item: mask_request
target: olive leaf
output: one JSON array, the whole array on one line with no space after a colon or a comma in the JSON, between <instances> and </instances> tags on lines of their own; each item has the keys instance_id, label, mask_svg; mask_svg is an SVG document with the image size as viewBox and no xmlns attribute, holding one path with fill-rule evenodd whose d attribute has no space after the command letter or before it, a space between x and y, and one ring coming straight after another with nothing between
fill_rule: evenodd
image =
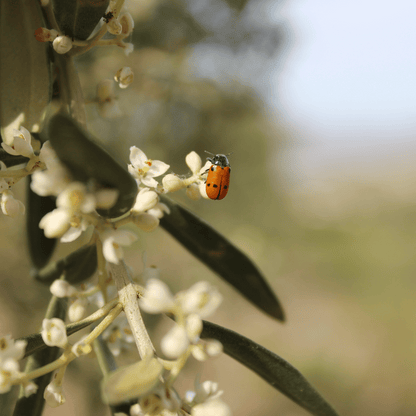
<instances>
[{"instance_id":1,"label":"olive leaf","mask_svg":"<svg viewBox=\"0 0 416 416\"><path fill-rule=\"evenodd\" d=\"M68 283L75 284L80 283L92 276L97 267L97 253L95 245L86 245L68 255L64 258L50 264L44 268L34 273L34 278L39 281L45 284L50 284L55 280L60 278L63 273L65 275L65 279Z\"/></svg>"},{"instance_id":2,"label":"olive leaf","mask_svg":"<svg viewBox=\"0 0 416 416\"><path fill-rule=\"evenodd\" d=\"M121 216L130 210L134 203L137 193L137 184L133 177L128 173L127 169L123 167L118 163L109 154L93 141L91 135L72 119L65 115L61 114L57 114L50 119L48 133L51 143L59 158L66 166L70 171L76 180L86 183L91 183L91 181L95 181L102 186L118 190L119 194L116 204L111 208L107 210L98 210L100 215L111 218Z\"/></svg>"},{"instance_id":3,"label":"olive leaf","mask_svg":"<svg viewBox=\"0 0 416 416\"><path fill-rule=\"evenodd\" d=\"M53 0L52 4L56 19L61 30L65 35L72 38L84 40L87 39L105 13L110 0Z\"/></svg>"},{"instance_id":4,"label":"olive leaf","mask_svg":"<svg viewBox=\"0 0 416 416\"><path fill-rule=\"evenodd\" d=\"M48 44L37 41L34 36L35 29L45 26L39 1L13 0L13 1L0 1L0 122L2 139L8 144L13 143L13 129L17 129L22 125L30 131L35 131L39 128L44 111L51 97L51 81L50 66L48 58Z\"/></svg>"},{"instance_id":5,"label":"olive leaf","mask_svg":"<svg viewBox=\"0 0 416 416\"><path fill-rule=\"evenodd\" d=\"M175 238L188 250L208 267L233 286L244 296L256 306L274 318L284 321L285 319L283 310L277 298L264 278L252 261L240 250L207 223L183 207L168 198L161 196L161 202L165 203L170 209L170 214L165 215L160 221L161 226Z\"/></svg>"},{"instance_id":6,"label":"olive leaf","mask_svg":"<svg viewBox=\"0 0 416 416\"><path fill-rule=\"evenodd\" d=\"M275 388L315 416L338 416L335 411L310 384L302 374L290 364L282 358L251 340L233 331L207 321L203 321L203 330L200 338L211 338L219 340L222 343L225 353L238 361L256 373Z\"/></svg>"}]
</instances>

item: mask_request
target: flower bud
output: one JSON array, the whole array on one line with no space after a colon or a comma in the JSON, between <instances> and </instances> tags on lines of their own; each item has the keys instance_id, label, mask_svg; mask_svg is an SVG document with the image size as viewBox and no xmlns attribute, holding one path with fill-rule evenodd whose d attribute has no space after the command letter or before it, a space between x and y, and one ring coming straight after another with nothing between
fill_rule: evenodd
<instances>
[{"instance_id":1,"label":"flower bud","mask_svg":"<svg viewBox=\"0 0 416 416\"><path fill-rule=\"evenodd\" d=\"M117 18L113 17L107 24L107 30L110 34L117 35L121 34L122 32L122 26Z\"/></svg>"},{"instance_id":2,"label":"flower bud","mask_svg":"<svg viewBox=\"0 0 416 416\"><path fill-rule=\"evenodd\" d=\"M173 174L167 174L167 175L163 177L162 182L164 189L168 192L174 192L184 187L183 182L179 177Z\"/></svg>"},{"instance_id":3,"label":"flower bud","mask_svg":"<svg viewBox=\"0 0 416 416\"><path fill-rule=\"evenodd\" d=\"M125 36L127 36L133 31L134 27L134 21L130 13L124 13L120 16L119 21L122 27L122 29L121 33Z\"/></svg>"},{"instance_id":4,"label":"flower bud","mask_svg":"<svg viewBox=\"0 0 416 416\"><path fill-rule=\"evenodd\" d=\"M161 350L168 358L173 359L179 358L186 350L190 343L185 328L176 324L161 340Z\"/></svg>"},{"instance_id":5,"label":"flower bud","mask_svg":"<svg viewBox=\"0 0 416 416\"><path fill-rule=\"evenodd\" d=\"M15 199L13 196L12 192L8 190L5 190L1 195L1 200L0 204L3 214L9 216L13 218L20 214L24 214L25 212L25 208L24 204L20 201Z\"/></svg>"},{"instance_id":6,"label":"flower bud","mask_svg":"<svg viewBox=\"0 0 416 416\"><path fill-rule=\"evenodd\" d=\"M54 281L50 287L50 290L53 295L60 298L68 297L72 296L76 293L76 289L66 281L58 279Z\"/></svg>"},{"instance_id":7,"label":"flower bud","mask_svg":"<svg viewBox=\"0 0 416 416\"><path fill-rule=\"evenodd\" d=\"M134 74L130 67L124 67L120 69L119 69L114 77L115 81L119 83L119 87L124 89L128 87L132 82L134 78Z\"/></svg>"},{"instance_id":8,"label":"flower bud","mask_svg":"<svg viewBox=\"0 0 416 416\"><path fill-rule=\"evenodd\" d=\"M61 385L57 386L56 382L52 381L46 388L44 392L44 398L46 402L50 407L54 408L59 406L65 403L65 399L62 393L62 387Z\"/></svg>"},{"instance_id":9,"label":"flower bud","mask_svg":"<svg viewBox=\"0 0 416 416\"><path fill-rule=\"evenodd\" d=\"M64 54L68 52L72 47L72 39L67 36L59 36L54 39L53 43L53 47L55 51L59 54Z\"/></svg>"},{"instance_id":10,"label":"flower bud","mask_svg":"<svg viewBox=\"0 0 416 416\"><path fill-rule=\"evenodd\" d=\"M192 173L196 174L200 171L202 166L202 162L200 157L194 150L187 155L185 159L186 163L192 172Z\"/></svg>"},{"instance_id":11,"label":"flower bud","mask_svg":"<svg viewBox=\"0 0 416 416\"><path fill-rule=\"evenodd\" d=\"M69 306L68 311L68 317L71 322L76 322L80 320L84 317L86 311L86 307L88 302L86 298L78 298Z\"/></svg>"},{"instance_id":12,"label":"flower bud","mask_svg":"<svg viewBox=\"0 0 416 416\"><path fill-rule=\"evenodd\" d=\"M42 338L46 345L51 346L57 346L63 348L67 345L67 337L65 323L61 319L55 318L50 319L44 319L42 323L42 329L41 334Z\"/></svg>"}]
</instances>

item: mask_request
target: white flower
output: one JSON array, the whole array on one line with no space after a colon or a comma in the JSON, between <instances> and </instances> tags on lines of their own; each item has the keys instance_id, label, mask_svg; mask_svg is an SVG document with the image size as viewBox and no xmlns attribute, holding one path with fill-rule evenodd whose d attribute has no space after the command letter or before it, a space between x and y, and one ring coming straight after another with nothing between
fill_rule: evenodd
<instances>
[{"instance_id":1,"label":"white flower","mask_svg":"<svg viewBox=\"0 0 416 416\"><path fill-rule=\"evenodd\" d=\"M192 151L187 155L185 159L186 163L192 172L194 174L198 174L200 171L202 167L202 161L199 155L194 151Z\"/></svg>"},{"instance_id":2,"label":"white flower","mask_svg":"<svg viewBox=\"0 0 416 416\"><path fill-rule=\"evenodd\" d=\"M13 380L18 376L19 368L19 364L14 358L10 358L5 360L0 363L0 394L5 393L11 390Z\"/></svg>"},{"instance_id":3,"label":"white flower","mask_svg":"<svg viewBox=\"0 0 416 416\"><path fill-rule=\"evenodd\" d=\"M53 295L60 298L69 297L70 297L76 294L77 292L76 288L70 284L66 281L64 280L58 279L54 281L50 287L50 290Z\"/></svg>"},{"instance_id":4,"label":"white flower","mask_svg":"<svg viewBox=\"0 0 416 416\"><path fill-rule=\"evenodd\" d=\"M186 317L186 330L189 338L192 342L196 342L198 339L201 333L203 328L203 324L201 319L199 315L195 314L192 314Z\"/></svg>"},{"instance_id":5,"label":"white flower","mask_svg":"<svg viewBox=\"0 0 416 416\"><path fill-rule=\"evenodd\" d=\"M81 320L85 315L88 303L88 300L85 298L78 298L69 306L68 311L68 319L72 322L76 322Z\"/></svg>"},{"instance_id":6,"label":"white flower","mask_svg":"<svg viewBox=\"0 0 416 416\"><path fill-rule=\"evenodd\" d=\"M134 49L134 47L133 43L126 43L122 44L124 45L124 52L127 57L130 53L132 53Z\"/></svg>"},{"instance_id":7,"label":"white flower","mask_svg":"<svg viewBox=\"0 0 416 416\"><path fill-rule=\"evenodd\" d=\"M223 393L223 391L218 390L218 383L210 381L205 381L201 384L198 377L195 381L195 392L194 403L202 403L210 399L216 399L220 397Z\"/></svg>"},{"instance_id":8,"label":"white flower","mask_svg":"<svg viewBox=\"0 0 416 416\"><path fill-rule=\"evenodd\" d=\"M95 195L96 205L97 207L103 209L108 209L112 207L116 202L119 195L119 191L115 189L103 189L95 192L94 197Z\"/></svg>"},{"instance_id":9,"label":"white flower","mask_svg":"<svg viewBox=\"0 0 416 416\"><path fill-rule=\"evenodd\" d=\"M64 54L68 52L72 47L73 46L71 38L67 36L59 36L54 39L53 43L53 47L55 51L59 54Z\"/></svg>"},{"instance_id":10,"label":"white flower","mask_svg":"<svg viewBox=\"0 0 416 416\"><path fill-rule=\"evenodd\" d=\"M152 187L157 187L158 183L154 178L163 174L168 170L170 166L161 161L148 159L144 152L139 149L135 146L130 147L130 160L131 164L128 165L128 169L130 173L136 180L138 184L142 183L147 186Z\"/></svg>"},{"instance_id":11,"label":"white flower","mask_svg":"<svg viewBox=\"0 0 416 416\"><path fill-rule=\"evenodd\" d=\"M129 35L132 31L134 27L134 21L130 13L126 12L127 13L123 13L119 18L119 21L122 26L122 33L125 37Z\"/></svg>"},{"instance_id":12,"label":"white flower","mask_svg":"<svg viewBox=\"0 0 416 416\"><path fill-rule=\"evenodd\" d=\"M231 416L232 413L229 407L222 400L218 399L213 399L201 404L199 404L193 407L191 413L192 416Z\"/></svg>"},{"instance_id":13,"label":"white flower","mask_svg":"<svg viewBox=\"0 0 416 416\"><path fill-rule=\"evenodd\" d=\"M137 240L137 236L133 232L126 230L122 230L106 229L100 236L102 241L103 247L103 254L106 260L110 262L115 264L119 264L119 262L124 256L121 246L128 246Z\"/></svg>"},{"instance_id":14,"label":"white flower","mask_svg":"<svg viewBox=\"0 0 416 416\"><path fill-rule=\"evenodd\" d=\"M158 202L158 194L154 191L153 191L148 188L144 188L139 191L139 192L136 198L135 204L131 210L133 213L140 212L144 212L154 207Z\"/></svg>"},{"instance_id":15,"label":"white flower","mask_svg":"<svg viewBox=\"0 0 416 416\"><path fill-rule=\"evenodd\" d=\"M187 314L195 313L204 319L213 313L222 301L222 296L216 288L212 286L207 282L202 281L195 284L185 292L178 293L177 296L181 304L182 310Z\"/></svg>"},{"instance_id":16,"label":"white flower","mask_svg":"<svg viewBox=\"0 0 416 416\"><path fill-rule=\"evenodd\" d=\"M86 345L83 339L75 343L71 349L72 352L78 357L82 355L86 355L92 352L92 348L91 345L87 344Z\"/></svg>"},{"instance_id":17,"label":"white flower","mask_svg":"<svg viewBox=\"0 0 416 416\"><path fill-rule=\"evenodd\" d=\"M110 34L117 35L121 34L122 30L122 26L118 20L117 18L113 17L107 24L107 30Z\"/></svg>"},{"instance_id":18,"label":"white flower","mask_svg":"<svg viewBox=\"0 0 416 416\"><path fill-rule=\"evenodd\" d=\"M25 206L21 201L17 200L13 197L13 193L9 190L5 190L1 195L1 201L0 203L3 214L9 216L13 218L20 214L25 214Z\"/></svg>"},{"instance_id":19,"label":"white flower","mask_svg":"<svg viewBox=\"0 0 416 416\"><path fill-rule=\"evenodd\" d=\"M42 323L42 329L41 334L42 338L46 345L51 346L57 346L63 348L66 346L68 341L67 338L65 323L60 319L56 318L50 319L44 319Z\"/></svg>"},{"instance_id":20,"label":"white flower","mask_svg":"<svg viewBox=\"0 0 416 416\"><path fill-rule=\"evenodd\" d=\"M148 213L144 213L133 216L133 223L144 231L149 232L154 230L159 224L159 219L156 217Z\"/></svg>"},{"instance_id":21,"label":"white flower","mask_svg":"<svg viewBox=\"0 0 416 416\"><path fill-rule=\"evenodd\" d=\"M165 213L170 214L170 210L168 206L166 204L158 202L153 208L148 210L147 213L159 219L161 219L164 215Z\"/></svg>"},{"instance_id":22,"label":"white flower","mask_svg":"<svg viewBox=\"0 0 416 416\"><path fill-rule=\"evenodd\" d=\"M175 305L175 300L168 287L165 283L160 280L152 278L147 281L143 297L139 299L139 304L140 308L146 312L151 314L155 314L172 311Z\"/></svg>"},{"instance_id":23,"label":"white flower","mask_svg":"<svg viewBox=\"0 0 416 416\"><path fill-rule=\"evenodd\" d=\"M48 238L57 238L63 236L67 232L70 227L70 221L72 216L70 211L65 208L58 208L46 214L41 220L39 224L39 227L44 230L45 236Z\"/></svg>"},{"instance_id":24,"label":"white flower","mask_svg":"<svg viewBox=\"0 0 416 416\"><path fill-rule=\"evenodd\" d=\"M38 387L35 383L30 381L22 387L24 387L24 393L25 397L29 397L30 395L35 394L38 388Z\"/></svg>"},{"instance_id":25,"label":"white flower","mask_svg":"<svg viewBox=\"0 0 416 416\"><path fill-rule=\"evenodd\" d=\"M176 325L161 339L161 350L168 358L172 359L176 359L180 357L187 349L190 343L188 337L186 330L182 326Z\"/></svg>"},{"instance_id":26,"label":"white flower","mask_svg":"<svg viewBox=\"0 0 416 416\"><path fill-rule=\"evenodd\" d=\"M201 196L199 185L196 184L196 183L192 183L186 190L186 195L192 200L199 200Z\"/></svg>"},{"instance_id":27,"label":"white flower","mask_svg":"<svg viewBox=\"0 0 416 416\"><path fill-rule=\"evenodd\" d=\"M182 179L180 179L177 175L171 174L167 174L167 175L163 177L162 182L163 187L165 191L170 192L174 192L181 189L185 186Z\"/></svg>"},{"instance_id":28,"label":"white flower","mask_svg":"<svg viewBox=\"0 0 416 416\"><path fill-rule=\"evenodd\" d=\"M60 241L63 242L71 242L76 240L88 227L90 225L88 221L83 218L76 215L73 215L70 222L71 228L69 228L61 238Z\"/></svg>"},{"instance_id":29,"label":"white flower","mask_svg":"<svg viewBox=\"0 0 416 416\"><path fill-rule=\"evenodd\" d=\"M65 403L65 398L62 391L62 386L57 384L55 381L52 381L46 388L44 392L44 398L46 402L50 407L54 408L59 406Z\"/></svg>"},{"instance_id":30,"label":"white flower","mask_svg":"<svg viewBox=\"0 0 416 416\"><path fill-rule=\"evenodd\" d=\"M25 340L18 340L14 341L10 334L0 338L0 364L8 359L19 360L24 357L25 350L27 343Z\"/></svg>"},{"instance_id":31,"label":"white flower","mask_svg":"<svg viewBox=\"0 0 416 416\"><path fill-rule=\"evenodd\" d=\"M117 83L118 83L120 88L124 89L128 87L133 81L134 78L134 74L130 67L124 67L120 69L119 69L116 74L114 78Z\"/></svg>"},{"instance_id":32,"label":"white flower","mask_svg":"<svg viewBox=\"0 0 416 416\"><path fill-rule=\"evenodd\" d=\"M8 153L12 155L21 155L30 158L34 156L34 152L31 143L31 136L28 130L23 127L20 127L20 131L15 129L13 131L13 138L14 138L12 147L3 142L1 144L4 150Z\"/></svg>"},{"instance_id":33,"label":"white flower","mask_svg":"<svg viewBox=\"0 0 416 416\"><path fill-rule=\"evenodd\" d=\"M85 213L90 213L94 211L96 206L96 202L94 197L92 194L88 194L85 185L80 182L72 182L67 186L65 190L58 195L56 202L57 208L66 208L73 211L81 211Z\"/></svg>"},{"instance_id":34,"label":"white flower","mask_svg":"<svg viewBox=\"0 0 416 416\"><path fill-rule=\"evenodd\" d=\"M216 340L203 341L199 340L198 344L193 345L191 352L194 358L199 361L203 362L212 357L216 357L221 354L223 350L223 346L220 342Z\"/></svg>"}]
</instances>

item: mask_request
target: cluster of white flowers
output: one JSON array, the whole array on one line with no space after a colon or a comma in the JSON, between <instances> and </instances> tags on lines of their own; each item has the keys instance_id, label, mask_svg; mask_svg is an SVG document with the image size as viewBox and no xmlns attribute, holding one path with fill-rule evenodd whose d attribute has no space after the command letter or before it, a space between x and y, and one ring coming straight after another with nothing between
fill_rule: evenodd
<instances>
[{"instance_id":1,"label":"cluster of white flowers","mask_svg":"<svg viewBox=\"0 0 416 416\"><path fill-rule=\"evenodd\" d=\"M198 200L201 196L206 199L209 199L206 193L205 180L206 182L206 175L212 163L207 161L203 167L201 157L196 152L192 151L186 156L185 160L192 173L191 177L183 179L174 174L169 174L164 177L162 182L165 192L174 192L184 188L186 188L186 193L189 198L193 200Z\"/></svg>"},{"instance_id":2,"label":"cluster of white flowers","mask_svg":"<svg viewBox=\"0 0 416 416\"><path fill-rule=\"evenodd\" d=\"M0 338L0 394L8 392L16 380L20 375L18 360L22 359L24 355L27 342L22 340L14 341L10 335L6 335L5 337ZM32 382L27 382L23 384L24 389L24 393L26 397L36 392L37 386Z\"/></svg>"},{"instance_id":3,"label":"cluster of white flowers","mask_svg":"<svg viewBox=\"0 0 416 416\"><path fill-rule=\"evenodd\" d=\"M173 296L166 284L160 280L155 278L150 278L146 285L144 295L139 301L140 308L150 314L167 313L172 313L175 317L176 324L163 338L161 342L161 350L168 357L172 359L178 358L189 350L197 360L203 361L210 357L214 357L218 355L222 352L222 344L215 340L201 341L200 336L203 327L202 318L206 318L214 312L222 301L222 297L218 290L207 282L202 281L195 284L188 290L180 292Z\"/></svg>"},{"instance_id":4,"label":"cluster of white flowers","mask_svg":"<svg viewBox=\"0 0 416 416\"><path fill-rule=\"evenodd\" d=\"M11 175L9 176L0 176L0 204L3 214L13 218L19 215L25 213L25 207L23 203L15 199L13 193L10 189L17 181L25 176L24 174L17 177L13 175L18 171L12 168L8 169L4 163L0 160L0 175ZM38 158L35 154L32 145L32 138L30 132L22 126L19 130L13 129L13 141L10 145L4 142L1 143L3 149L9 154L15 156L23 156L30 159L29 165L33 168L36 168L39 164Z\"/></svg>"}]
</instances>

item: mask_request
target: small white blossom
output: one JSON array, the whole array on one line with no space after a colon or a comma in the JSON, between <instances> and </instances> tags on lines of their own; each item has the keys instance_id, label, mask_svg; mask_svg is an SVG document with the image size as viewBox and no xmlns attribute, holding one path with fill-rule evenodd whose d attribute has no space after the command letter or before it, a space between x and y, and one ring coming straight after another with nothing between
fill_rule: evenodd
<instances>
[{"instance_id":1,"label":"small white blossom","mask_svg":"<svg viewBox=\"0 0 416 416\"><path fill-rule=\"evenodd\" d=\"M159 224L159 219L149 213L144 213L133 216L133 223L144 231L149 232L154 230Z\"/></svg>"},{"instance_id":2,"label":"small white blossom","mask_svg":"<svg viewBox=\"0 0 416 416\"><path fill-rule=\"evenodd\" d=\"M91 345L87 344L85 344L84 340L80 340L72 346L71 351L78 357L82 355L86 355L92 352L92 348Z\"/></svg>"},{"instance_id":3,"label":"small white blossom","mask_svg":"<svg viewBox=\"0 0 416 416\"><path fill-rule=\"evenodd\" d=\"M221 399L215 399L209 400L207 402L199 404L193 407L191 413L192 416L231 416L232 413L228 405L224 403Z\"/></svg>"},{"instance_id":4,"label":"small white blossom","mask_svg":"<svg viewBox=\"0 0 416 416\"><path fill-rule=\"evenodd\" d=\"M42 338L46 345L53 347L53 346L57 346L63 348L66 346L68 341L67 338L65 323L60 319L56 318L50 319L44 319L42 323L42 329L41 334Z\"/></svg>"},{"instance_id":5,"label":"small white blossom","mask_svg":"<svg viewBox=\"0 0 416 416\"><path fill-rule=\"evenodd\" d=\"M29 397L30 395L35 394L38 388L38 387L35 383L31 381L24 385L24 393L25 397Z\"/></svg>"},{"instance_id":6,"label":"small white blossom","mask_svg":"<svg viewBox=\"0 0 416 416\"><path fill-rule=\"evenodd\" d=\"M117 35L121 34L122 30L122 26L119 21L116 17L113 17L107 24L107 30L110 34Z\"/></svg>"},{"instance_id":7,"label":"small white blossom","mask_svg":"<svg viewBox=\"0 0 416 416\"><path fill-rule=\"evenodd\" d=\"M68 52L72 47L73 46L71 38L67 36L57 36L53 41L53 47L55 51L59 54L64 54Z\"/></svg>"},{"instance_id":8,"label":"small white blossom","mask_svg":"<svg viewBox=\"0 0 416 416\"><path fill-rule=\"evenodd\" d=\"M128 165L128 169L130 173L136 180L138 184L142 183L149 187L157 187L158 184L154 177L157 177L163 174L168 170L170 166L161 161L148 159L144 152L139 149L135 146L130 147L130 160L131 164Z\"/></svg>"},{"instance_id":9,"label":"small white blossom","mask_svg":"<svg viewBox=\"0 0 416 416\"><path fill-rule=\"evenodd\" d=\"M199 200L201 196L199 185L198 185L195 183L194 183L187 187L186 191L186 195L192 200Z\"/></svg>"},{"instance_id":10,"label":"small white blossom","mask_svg":"<svg viewBox=\"0 0 416 416\"><path fill-rule=\"evenodd\" d=\"M5 360L0 363L0 394L5 393L11 390L12 383L18 375L19 369L19 363L14 359L10 358Z\"/></svg>"},{"instance_id":11,"label":"small white blossom","mask_svg":"<svg viewBox=\"0 0 416 416\"><path fill-rule=\"evenodd\" d=\"M71 322L75 322L79 321L85 316L87 308L88 302L89 301L85 298L78 298L69 306L68 311L68 318Z\"/></svg>"},{"instance_id":12,"label":"small white blossom","mask_svg":"<svg viewBox=\"0 0 416 416\"><path fill-rule=\"evenodd\" d=\"M178 295L183 311L187 314L195 313L199 315L200 317L205 318L212 314L215 311L222 301L222 296L216 288L212 286L207 282L202 281L195 284L186 291L179 293Z\"/></svg>"},{"instance_id":13,"label":"small white blossom","mask_svg":"<svg viewBox=\"0 0 416 416\"><path fill-rule=\"evenodd\" d=\"M198 377L195 381L195 392L194 403L202 403L209 399L216 399L220 397L223 393L223 391L218 390L218 383L210 381L205 381L201 383L200 382Z\"/></svg>"},{"instance_id":14,"label":"small white blossom","mask_svg":"<svg viewBox=\"0 0 416 416\"><path fill-rule=\"evenodd\" d=\"M57 384L54 380L49 384L48 384L44 392L44 398L46 402L50 407L54 408L59 406L65 403L65 398L62 391L62 386Z\"/></svg>"},{"instance_id":15,"label":"small white blossom","mask_svg":"<svg viewBox=\"0 0 416 416\"><path fill-rule=\"evenodd\" d=\"M161 350L168 358L175 359L179 358L187 349L190 343L188 337L186 330L182 326L176 325L161 339Z\"/></svg>"},{"instance_id":16,"label":"small white blossom","mask_svg":"<svg viewBox=\"0 0 416 416\"><path fill-rule=\"evenodd\" d=\"M20 131L15 129L13 131L13 144L10 146L3 142L1 144L4 150L8 153L12 155L21 155L30 158L34 156L34 151L31 144L31 136L29 131L23 127L20 127Z\"/></svg>"},{"instance_id":17,"label":"small white blossom","mask_svg":"<svg viewBox=\"0 0 416 416\"><path fill-rule=\"evenodd\" d=\"M169 208L166 204L158 202L153 208L152 208L147 211L147 213L159 219L160 219L163 217L165 213L170 214L170 210Z\"/></svg>"},{"instance_id":18,"label":"small white blossom","mask_svg":"<svg viewBox=\"0 0 416 416\"><path fill-rule=\"evenodd\" d=\"M50 287L50 290L53 295L60 298L69 297L70 297L76 294L77 292L76 288L66 281L64 280L58 279L54 281Z\"/></svg>"},{"instance_id":19,"label":"small white blossom","mask_svg":"<svg viewBox=\"0 0 416 416\"><path fill-rule=\"evenodd\" d=\"M96 206L99 208L104 209L108 209L112 207L113 207L116 202L119 195L119 191L115 189L101 189L103 190L99 190L94 194L96 202Z\"/></svg>"},{"instance_id":20,"label":"small white blossom","mask_svg":"<svg viewBox=\"0 0 416 416\"><path fill-rule=\"evenodd\" d=\"M45 236L48 238L57 238L63 236L67 232L70 227L70 221L72 216L70 211L65 208L58 208L46 214L41 220L39 224L39 227L44 230Z\"/></svg>"},{"instance_id":21,"label":"small white blossom","mask_svg":"<svg viewBox=\"0 0 416 416\"><path fill-rule=\"evenodd\" d=\"M194 151L192 151L187 155L185 159L186 163L192 172L194 174L198 174L200 171L202 167L202 161L199 155Z\"/></svg>"},{"instance_id":22,"label":"small white blossom","mask_svg":"<svg viewBox=\"0 0 416 416\"><path fill-rule=\"evenodd\" d=\"M24 357L25 350L27 343L25 340L13 340L10 334L0 338L0 364L8 359L19 360Z\"/></svg>"},{"instance_id":23,"label":"small white blossom","mask_svg":"<svg viewBox=\"0 0 416 416\"><path fill-rule=\"evenodd\" d=\"M203 328L203 324L201 319L199 315L195 314L192 314L186 317L186 330L189 338L192 342L196 342L198 339L201 333Z\"/></svg>"},{"instance_id":24,"label":"small white blossom","mask_svg":"<svg viewBox=\"0 0 416 416\"><path fill-rule=\"evenodd\" d=\"M1 201L0 203L3 214L14 218L20 214L25 214L25 208L24 204L20 201L15 199L12 192L9 190L5 190L1 195Z\"/></svg>"},{"instance_id":25,"label":"small white blossom","mask_svg":"<svg viewBox=\"0 0 416 416\"><path fill-rule=\"evenodd\" d=\"M106 229L100 236L102 241L103 247L103 254L106 260L110 262L115 264L119 264L119 262L124 256L121 246L128 246L137 240L137 236L132 232L127 230L113 229Z\"/></svg>"},{"instance_id":26,"label":"small white blossom","mask_svg":"<svg viewBox=\"0 0 416 416\"><path fill-rule=\"evenodd\" d=\"M127 13L123 13L119 18L119 21L122 27L122 33L125 37L127 36L133 31L134 27L134 21L130 13L126 12Z\"/></svg>"},{"instance_id":27,"label":"small white blossom","mask_svg":"<svg viewBox=\"0 0 416 416\"><path fill-rule=\"evenodd\" d=\"M154 207L158 202L158 194L154 191L153 191L148 188L144 188L139 191L139 192L136 198L136 200L134 205L131 210L133 213L140 212L144 212Z\"/></svg>"},{"instance_id":28,"label":"small white blossom","mask_svg":"<svg viewBox=\"0 0 416 416\"><path fill-rule=\"evenodd\" d=\"M126 56L130 55L130 53L132 53L134 49L134 44L132 43L124 43L124 52Z\"/></svg>"},{"instance_id":29,"label":"small white blossom","mask_svg":"<svg viewBox=\"0 0 416 416\"><path fill-rule=\"evenodd\" d=\"M120 69L119 69L116 74L114 78L117 83L118 83L120 88L124 89L128 87L133 81L134 78L134 74L130 67L124 67Z\"/></svg>"},{"instance_id":30,"label":"small white blossom","mask_svg":"<svg viewBox=\"0 0 416 416\"><path fill-rule=\"evenodd\" d=\"M181 189L185 186L182 179L180 179L177 175L171 174L167 174L167 175L163 177L162 182L163 187L165 191L170 192L174 192Z\"/></svg>"},{"instance_id":31,"label":"small white blossom","mask_svg":"<svg viewBox=\"0 0 416 416\"><path fill-rule=\"evenodd\" d=\"M58 195L56 202L57 208L66 208L72 211L80 211L86 213L90 213L94 211L96 207L96 203L95 199L93 195L88 193L84 184L80 182L72 182L67 186L65 190Z\"/></svg>"},{"instance_id":32,"label":"small white blossom","mask_svg":"<svg viewBox=\"0 0 416 416\"><path fill-rule=\"evenodd\" d=\"M197 344L193 345L191 352L194 358L199 361L203 362L212 357L216 357L222 353L223 347L221 343L217 340L203 341L200 340Z\"/></svg>"},{"instance_id":33,"label":"small white blossom","mask_svg":"<svg viewBox=\"0 0 416 416\"><path fill-rule=\"evenodd\" d=\"M145 289L144 296L139 299L139 304L140 308L146 312L151 314L155 314L172 311L175 306L175 300L168 287L165 283L160 280L154 278L150 278L147 282Z\"/></svg>"}]
</instances>

